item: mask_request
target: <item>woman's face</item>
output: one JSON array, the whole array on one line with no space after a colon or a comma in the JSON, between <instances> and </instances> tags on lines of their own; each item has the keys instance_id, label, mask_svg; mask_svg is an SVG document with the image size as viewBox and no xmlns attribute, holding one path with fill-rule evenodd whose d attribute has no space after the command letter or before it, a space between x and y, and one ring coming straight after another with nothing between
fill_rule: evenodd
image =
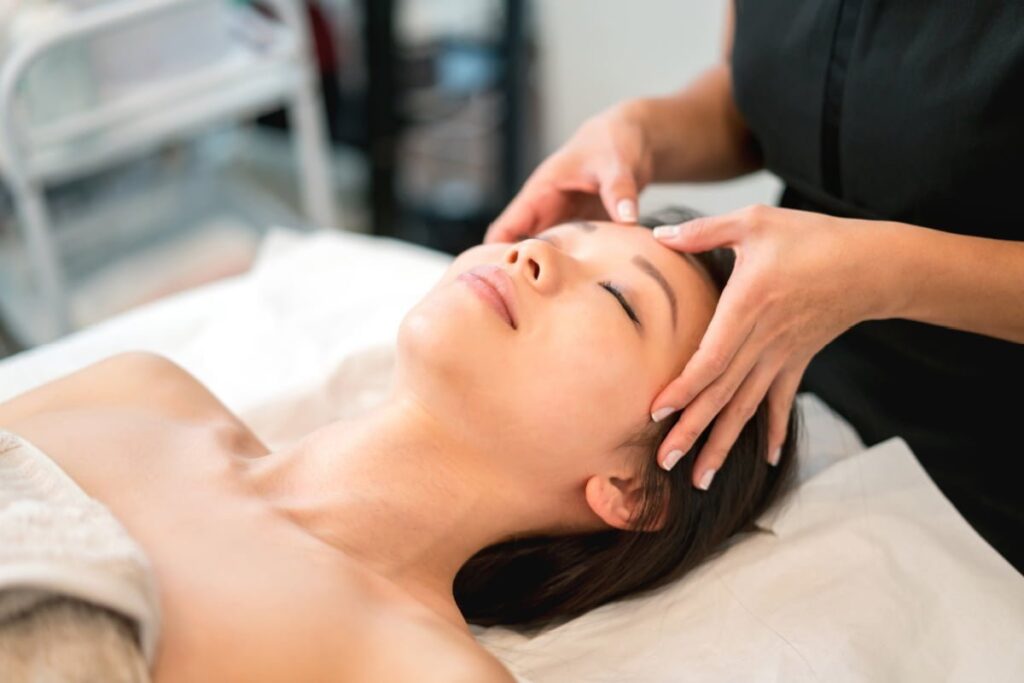
<instances>
[{"instance_id":1,"label":"woman's face","mask_svg":"<svg viewBox=\"0 0 1024 683\"><path fill-rule=\"evenodd\" d=\"M468 443L500 460L502 467L520 470L554 486L569 486L624 457L621 443L650 422L649 409L656 394L675 377L695 350L712 316L718 293L703 269L690 258L660 245L645 228L602 222L576 222L557 225L522 243L477 245L459 255L439 282L404 318L399 331L397 381L400 387L412 390L428 409L447 424L458 424ZM495 266L508 275L515 325L511 326L472 279L461 274L485 265ZM611 290L620 291L624 304Z\"/></svg>"}]
</instances>

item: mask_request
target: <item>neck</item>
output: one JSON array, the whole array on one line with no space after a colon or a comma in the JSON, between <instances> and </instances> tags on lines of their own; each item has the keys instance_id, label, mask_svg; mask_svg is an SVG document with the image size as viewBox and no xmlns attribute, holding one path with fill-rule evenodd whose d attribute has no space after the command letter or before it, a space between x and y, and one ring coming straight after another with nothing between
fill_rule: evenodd
<instances>
[{"instance_id":1,"label":"neck","mask_svg":"<svg viewBox=\"0 0 1024 683\"><path fill-rule=\"evenodd\" d=\"M453 623L466 627L451 592L457 570L478 550L524 530L539 528L543 523L521 496L510 495L510 483L488 456L460 440L453 427L436 419L413 397L393 397L387 404L358 418L336 422L310 434L296 445L252 461L250 474L259 492L279 511L315 537L387 579Z\"/></svg>"}]
</instances>

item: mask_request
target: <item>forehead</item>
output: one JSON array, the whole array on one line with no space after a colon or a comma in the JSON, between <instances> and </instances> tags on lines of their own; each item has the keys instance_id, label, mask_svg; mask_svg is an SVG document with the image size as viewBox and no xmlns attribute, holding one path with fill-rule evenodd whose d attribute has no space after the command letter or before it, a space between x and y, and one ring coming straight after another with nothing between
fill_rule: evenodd
<instances>
[{"instance_id":1,"label":"forehead","mask_svg":"<svg viewBox=\"0 0 1024 683\"><path fill-rule=\"evenodd\" d=\"M640 253L662 271L667 278L680 277L692 285L694 277L698 278L702 286L710 286L717 294L717 289L703 266L693 255L673 250L653 238L651 230L643 226L631 225L623 225L608 221L570 221L553 226L542 232L544 234L578 236L589 242L607 244L609 248L622 249L620 253L624 260Z\"/></svg>"}]
</instances>

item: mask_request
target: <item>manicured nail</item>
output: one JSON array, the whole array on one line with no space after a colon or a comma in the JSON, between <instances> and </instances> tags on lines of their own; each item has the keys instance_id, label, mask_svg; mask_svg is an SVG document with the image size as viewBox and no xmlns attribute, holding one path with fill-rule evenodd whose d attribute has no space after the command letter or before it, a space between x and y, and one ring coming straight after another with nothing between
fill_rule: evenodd
<instances>
[{"instance_id":1,"label":"manicured nail","mask_svg":"<svg viewBox=\"0 0 1024 683\"><path fill-rule=\"evenodd\" d=\"M665 458L662 464L663 469L669 471L674 467L684 454L680 449L672 449Z\"/></svg>"},{"instance_id":2,"label":"manicured nail","mask_svg":"<svg viewBox=\"0 0 1024 683\"><path fill-rule=\"evenodd\" d=\"M651 417L654 422L658 422L675 412L676 412L677 408L669 406L667 406L657 410L651 414Z\"/></svg>"},{"instance_id":3,"label":"manicured nail","mask_svg":"<svg viewBox=\"0 0 1024 683\"><path fill-rule=\"evenodd\" d=\"M781 454L781 447L774 448L774 450L768 460L769 464L774 467L778 465Z\"/></svg>"},{"instance_id":4,"label":"manicured nail","mask_svg":"<svg viewBox=\"0 0 1024 683\"><path fill-rule=\"evenodd\" d=\"M664 225L662 226L658 226L653 229L653 236L656 238L668 238L676 236L679 234L679 225Z\"/></svg>"},{"instance_id":5,"label":"manicured nail","mask_svg":"<svg viewBox=\"0 0 1024 683\"><path fill-rule=\"evenodd\" d=\"M619 220L632 222L636 220L637 212L633 201L628 199L622 199L617 203L616 208L618 214Z\"/></svg>"},{"instance_id":6,"label":"manicured nail","mask_svg":"<svg viewBox=\"0 0 1024 683\"><path fill-rule=\"evenodd\" d=\"M698 487L702 490L707 491L709 488L716 473L715 469L710 469L705 472L701 478Z\"/></svg>"}]
</instances>

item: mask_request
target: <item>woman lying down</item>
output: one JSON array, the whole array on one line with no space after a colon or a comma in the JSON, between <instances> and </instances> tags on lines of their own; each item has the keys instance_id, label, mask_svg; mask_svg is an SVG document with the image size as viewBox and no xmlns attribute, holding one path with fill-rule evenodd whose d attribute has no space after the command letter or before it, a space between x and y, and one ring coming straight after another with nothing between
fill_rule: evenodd
<instances>
[{"instance_id":1,"label":"woman lying down","mask_svg":"<svg viewBox=\"0 0 1024 683\"><path fill-rule=\"evenodd\" d=\"M579 221L558 225L520 243L481 245L464 252L399 325L395 378L387 402L357 418L332 423L279 451L270 452L247 427L186 371L158 356L135 352L116 356L0 404L0 426L41 449L89 494L107 506L144 549L155 571L162 613L161 637L151 676L156 681L369 681L506 682L514 679L472 636L466 623L539 627L674 580L711 555L780 496L793 462L793 424L778 467L766 464L767 404L750 420L708 492L690 485L692 463L705 438L669 473L655 465L655 451L674 420L653 423L647 410L657 393L680 373L705 331L731 264L731 251L685 256L658 244L644 227Z\"/></svg>"}]
</instances>

